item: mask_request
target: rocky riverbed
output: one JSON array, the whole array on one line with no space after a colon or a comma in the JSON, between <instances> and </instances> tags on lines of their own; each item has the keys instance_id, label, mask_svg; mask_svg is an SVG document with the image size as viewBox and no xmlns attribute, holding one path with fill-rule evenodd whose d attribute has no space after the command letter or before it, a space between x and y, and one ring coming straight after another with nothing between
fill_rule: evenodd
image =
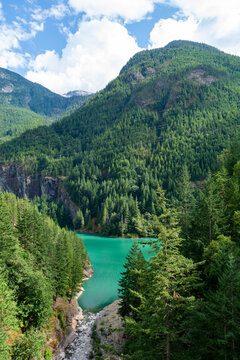
<instances>
[{"instance_id":1,"label":"rocky riverbed","mask_svg":"<svg viewBox=\"0 0 240 360\"><path fill-rule=\"evenodd\" d=\"M84 291L84 287L80 287L79 292L74 299L69 302L67 302L60 298L56 300L54 307L55 312L63 316L67 325L63 330L60 325L59 319L55 317L52 331L50 334L50 339L47 346L53 351L53 360L76 359L82 360L89 359L89 355L91 350L91 331L93 324L97 318L98 314L88 313L83 314L82 310L79 306L77 300ZM89 264L85 264L86 268L84 271L84 281L89 280L93 274L93 270Z\"/></svg>"},{"instance_id":2,"label":"rocky riverbed","mask_svg":"<svg viewBox=\"0 0 240 360\"><path fill-rule=\"evenodd\" d=\"M95 336L95 342L97 333L98 344L98 348L101 352L102 356L112 360L120 360L121 358L122 346L124 342L123 327L122 321L118 314L119 301L115 301L115 302L106 307L98 313L89 313L91 312L84 313L84 319L78 321L75 333L75 338L54 360L89 360L90 356L94 359L92 332L94 326ZM94 347L96 348L96 343Z\"/></svg>"},{"instance_id":3,"label":"rocky riverbed","mask_svg":"<svg viewBox=\"0 0 240 360\"><path fill-rule=\"evenodd\" d=\"M84 320L82 320L76 328L75 339L62 353L60 358L58 360L64 359L75 360L89 360L89 356L92 350L92 341L91 337L92 333L92 329L93 325L99 316L100 316L98 312L97 314L91 313L85 313L84 316Z\"/></svg>"}]
</instances>

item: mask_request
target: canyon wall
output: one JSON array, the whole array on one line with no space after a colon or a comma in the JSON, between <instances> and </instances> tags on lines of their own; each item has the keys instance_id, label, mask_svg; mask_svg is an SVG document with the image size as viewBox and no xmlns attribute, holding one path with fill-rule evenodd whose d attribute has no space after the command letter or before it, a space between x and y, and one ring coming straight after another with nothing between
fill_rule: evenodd
<instances>
[{"instance_id":1,"label":"canyon wall","mask_svg":"<svg viewBox=\"0 0 240 360\"><path fill-rule=\"evenodd\" d=\"M47 196L51 197L54 201L58 200L62 202L65 207L69 209L72 219L74 219L78 210L78 208L71 200L69 195L65 189L62 181L58 178L42 176L41 174L36 174L33 176L27 176L22 165L20 164L13 164L9 165L0 165L0 187L3 192L7 191L14 194L18 197L23 198L27 197L32 200L36 196Z\"/></svg>"}]
</instances>

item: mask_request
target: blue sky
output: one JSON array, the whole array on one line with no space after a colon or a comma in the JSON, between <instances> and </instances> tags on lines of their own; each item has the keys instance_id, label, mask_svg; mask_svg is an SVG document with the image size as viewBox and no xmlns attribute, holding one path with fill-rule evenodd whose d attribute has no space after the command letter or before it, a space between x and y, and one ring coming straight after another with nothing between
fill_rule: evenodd
<instances>
[{"instance_id":1,"label":"blue sky","mask_svg":"<svg viewBox=\"0 0 240 360\"><path fill-rule=\"evenodd\" d=\"M79 89L94 92L101 89L111 80L117 76L122 67L137 51L165 46L169 41L183 39L207 43L231 54L240 55L240 0L87 0L0 0L0 66L17 72L29 79L39 83L60 94L72 90Z\"/></svg>"}]
</instances>

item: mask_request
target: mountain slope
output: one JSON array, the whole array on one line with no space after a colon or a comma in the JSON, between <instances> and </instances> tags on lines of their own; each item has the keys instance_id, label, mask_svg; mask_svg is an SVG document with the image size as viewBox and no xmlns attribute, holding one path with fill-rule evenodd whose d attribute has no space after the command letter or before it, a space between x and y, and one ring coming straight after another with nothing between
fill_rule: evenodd
<instances>
[{"instance_id":1,"label":"mountain slope","mask_svg":"<svg viewBox=\"0 0 240 360\"><path fill-rule=\"evenodd\" d=\"M36 113L46 116L55 116L61 114L68 108L77 104L81 103L84 97L75 96L68 98L54 93L49 90L41 85L34 83L11 71L1 68L0 69L0 105L11 105L17 107L21 107L27 108Z\"/></svg>"},{"instance_id":2,"label":"mountain slope","mask_svg":"<svg viewBox=\"0 0 240 360\"><path fill-rule=\"evenodd\" d=\"M0 141L8 140L12 137L16 136L28 129L31 129L41 125L49 125L60 116L65 113L69 114L77 108L81 107L86 101L90 94L72 94L75 95L68 98L54 93L40 85L27 80L19 75L6 69L0 68Z\"/></svg>"},{"instance_id":3,"label":"mountain slope","mask_svg":"<svg viewBox=\"0 0 240 360\"><path fill-rule=\"evenodd\" d=\"M55 325L59 335L63 332L53 316L58 316L56 311L57 305L52 301L58 299L58 303L64 303L60 298L68 299L69 304L79 290L79 286L82 282L83 270L86 260L84 245L81 239L75 234L59 227L43 213L38 212L35 206L26 199L18 199L12 194L7 193L3 194L0 190L0 227L1 231L0 242L0 262L1 266L0 277L0 356L1 360L20 359L37 359L44 358L44 351L49 338L53 335ZM65 322L66 305L61 312ZM56 340L51 342L54 347L58 344ZM61 327L65 329L66 325Z\"/></svg>"},{"instance_id":4,"label":"mountain slope","mask_svg":"<svg viewBox=\"0 0 240 360\"><path fill-rule=\"evenodd\" d=\"M135 55L122 70L119 76L102 91L95 95L86 106L49 128L45 127L25 133L18 139L1 147L2 161L11 161L27 158L31 173L36 171L55 176L63 175L67 176L65 184L72 198L80 207L81 226L94 227L105 233L122 235L136 232L142 216L159 211L157 200L157 189L160 184L174 195L177 190L177 180L184 163L188 166L193 181L204 179L209 169L215 168L217 156L239 132L240 118L240 61L239 57L228 55L207 45L177 40L164 48L141 52Z\"/></svg>"},{"instance_id":5,"label":"mountain slope","mask_svg":"<svg viewBox=\"0 0 240 360\"><path fill-rule=\"evenodd\" d=\"M48 125L52 123L51 118L44 117L29 110L24 108L19 108L11 106L0 106L0 142L4 141L9 140L14 137L19 135L28 129L35 128L41 125Z\"/></svg>"}]
</instances>

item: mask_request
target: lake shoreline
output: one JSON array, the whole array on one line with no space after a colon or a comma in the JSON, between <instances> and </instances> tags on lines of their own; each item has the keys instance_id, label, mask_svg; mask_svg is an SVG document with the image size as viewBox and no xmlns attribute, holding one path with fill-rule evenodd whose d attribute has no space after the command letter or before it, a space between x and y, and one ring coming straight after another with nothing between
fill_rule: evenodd
<instances>
[{"instance_id":1,"label":"lake shoreline","mask_svg":"<svg viewBox=\"0 0 240 360\"><path fill-rule=\"evenodd\" d=\"M95 232L91 230L83 230L79 229L74 231L79 234L84 234L95 235L101 237L109 238L124 239L139 240L143 240L151 237L146 236L146 237L129 237L113 235L107 235L107 236L102 234L98 232Z\"/></svg>"},{"instance_id":2,"label":"lake shoreline","mask_svg":"<svg viewBox=\"0 0 240 360\"><path fill-rule=\"evenodd\" d=\"M93 271L92 266L90 266L86 271L85 269L83 273L84 277L82 281L84 282L87 281L93 276L94 272L94 269ZM74 298L78 301L78 300L84 292L85 290L83 285L85 284L82 284L79 289L79 291L75 296ZM79 308L81 309L80 305Z\"/></svg>"}]
</instances>

